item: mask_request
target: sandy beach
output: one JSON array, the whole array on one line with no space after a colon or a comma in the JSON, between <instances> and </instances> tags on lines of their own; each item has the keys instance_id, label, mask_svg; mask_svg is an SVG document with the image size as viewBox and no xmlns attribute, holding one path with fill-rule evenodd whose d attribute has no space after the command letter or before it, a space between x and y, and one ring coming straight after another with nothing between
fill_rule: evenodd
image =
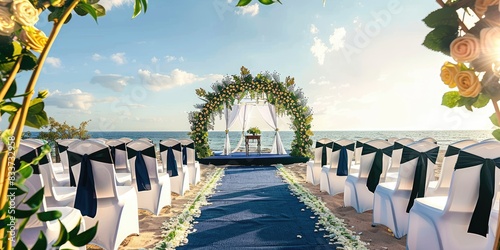
<instances>
[{"instance_id":1,"label":"sandy beach","mask_svg":"<svg viewBox=\"0 0 500 250\"><path fill-rule=\"evenodd\" d=\"M295 174L298 182L323 201L324 201L333 214L344 220L347 228L359 235L361 240L370 244L366 247L370 249L405 249L406 243L406 237L399 239L395 238L387 227L380 225L372 228L372 212L357 213L352 207L343 207L343 194L331 196L324 192L320 192L319 184L315 186L306 182L306 165L302 163L283 166ZM158 217L145 210L139 209L140 232L140 236L129 236L123 241L119 249L132 249L153 248L158 242L162 240L162 223L181 213L185 205L193 200L207 181L208 177L219 167L202 165L201 182L197 185L191 185L191 189L183 197L172 193L172 205L163 209ZM88 249L102 249L93 245L88 245Z\"/></svg>"}]
</instances>

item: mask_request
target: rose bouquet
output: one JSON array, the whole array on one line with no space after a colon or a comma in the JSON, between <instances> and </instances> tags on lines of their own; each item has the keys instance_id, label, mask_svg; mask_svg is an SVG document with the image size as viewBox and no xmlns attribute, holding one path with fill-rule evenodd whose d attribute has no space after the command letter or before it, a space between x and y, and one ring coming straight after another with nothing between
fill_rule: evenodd
<instances>
[{"instance_id":1,"label":"rose bouquet","mask_svg":"<svg viewBox=\"0 0 500 250\"><path fill-rule=\"evenodd\" d=\"M497 104L500 99L500 23L499 0L450 0L445 3L439 0L441 8L429 14L423 21L433 30L426 36L423 45L432 50L441 52L453 58L454 62L445 62L441 68L440 76L443 83L456 90L446 92L443 96L442 105L449 107L464 107L471 111L475 108L485 107L491 100L495 113L489 118L495 126L499 127L500 111ZM471 25L467 26L464 20L466 16L470 18L476 18L478 21ZM492 135L500 141L500 129L495 129ZM463 13L461 18L457 12Z\"/></svg>"}]
</instances>

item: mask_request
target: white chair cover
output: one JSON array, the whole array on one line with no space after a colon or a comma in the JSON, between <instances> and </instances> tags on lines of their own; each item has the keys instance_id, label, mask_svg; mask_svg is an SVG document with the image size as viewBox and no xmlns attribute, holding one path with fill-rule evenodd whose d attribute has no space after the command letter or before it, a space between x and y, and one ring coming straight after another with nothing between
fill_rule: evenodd
<instances>
[{"instance_id":1,"label":"white chair cover","mask_svg":"<svg viewBox=\"0 0 500 250\"><path fill-rule=\"evenodd\" d=\"M178 194L182 196L189 190L189 170L187 166L182 164L182 147L180 141L173 139L168 139L160 142L160 154L164 171L168 173L170 177L171 191Z\"/></svg>"},{"instance_id":2,"label":"white chair cover","mask_svg":"<svg viewBox=\"0 0 500 250\"><path fill-rule=\"evenodd\" d=\"M190 184L194 184L195 185L200 182L201 178L201 173L200 166L199 162L195 160L195 154L194 141L190 139L181 139L180 142L181 142L182 150L183 165L187 165L190 179Z\"/></svg>"},{"instance_id":3,"label":"white chair cover","mask_svg":"<svg viewBox=\"0 0 500 250\"><path fill-rule=\"evenodd\" d=\"M365 143L373 139L365 138L363 138L356 141L354 155L354 163L351 167L351 169L353 169L352 173L359 171L360 165L361 154L364 143Z\"/></svg>"},{"instance_id":4,"label":"white chair cover","mask_svg":"<svg viewBox=\"0 0 500 250\"><path fill-rule=\"evenodd\" d=\"M399 168L403 149L403 146L409 145L409 144L414 142L414 140L409 138L404 138L397 140L394 142L392 155L390 165L387 172L386 178L386 182L393 182L397 181L399 172Z\"/></svg>"},{"instance_id":5,"label":"white chair cover","mask_svg":"<svg viewBox=\"0 0 500 250\"><path fill-rule=\"evenodd\" d=\"M37 219L36 216L32 216L21 234L21 238L27 247L31 249L38 238L40 231L43 231L50 246L58 239L60 230L60 225L58 221L43 222ZM60 211L62 215L59 219L66 228L68 230L72 230L77 224L81 220L79 233L86 231L86 225L79 210L69 207L48 207L44 197L39 212L53 211L55 210ZM40 166L33 166L34 170L34 174L29 178L28 178L24 184L28 188L28 192L24 195L16 197L16 204L19 204L19 209L25 210L27 209L26 205L20 203L25 200L43 187L44 187L44 178L40 175ZM31 162L32 159L38 155L38 152L31 156L27 156L35 149L24 144L20 144L17 155L17 157L27 162ZM70 242L66 242L60 249L86 249L86 247L73 247ZM16 223L17 228L21 223Z\"/></svg>"},{"instance_id":6,"label":"white chair cover","mask_svg":"<svg viewBox=\"0 0 500 250\"><path fill-rule=\"evenodd\" d=\"M158 166L154 144L144 141L138 140L127 143L127 151L129 154L129 161L132 172L132 185L136 189L139 208L147 209L158 216L163 207L171 205L171 191L170 180L168 174L164 173L159 174L157 171ZM146 178L149 182L145 183ZM137 158L140 153L140 159Z\"/></svg>"},{"instance_id":7,"label":"white chair cover","mask_svg":"<svg viewBox=\"0 0 500 250\"><path fill-rule=\"evenodd\" d=\"M437 196L420 198L416 199L409 216L409 229L407 239L407 249L411 250L418 249L459 249L463 250L474 249L492 249L495 242L498 219L498 211L490 213L494 203L498 204L496 196L499 190L498 183L500 179L500 142L482 142L463 148L459 153L455 169L453 173L448 196Z\"/></svg>"},{"instance_id":8,"label":"white chair cover","mask_svg":"<svg viewBox=\"0 0 500 250\"><path fill-rule=\"evenodd\" d=\"M334 142L331 156L331 164L323 166L322 169L320 179L320 191L325 191L331 196L335 195L344 191L345 181L349 173L353 158L355 145L354 141L343 139Z\"/></svg>"},{"instance_id":9,"label":"white chair cover","mask_svg":"<svg viewBox=\"0 0 500 250\"><path fill-rule=\"evenodd\" d=\"M129 173L131 172L126 149L126 145L127 143L121 140L117 139L111 139L106 141L106 143L109 147L110 148L112 157L116 172L119 173Z\"/></svg>"},{"instance_id":10,"label":"white chair cover","mask_svg":"<svg viewBox=\"0 0 500 250\"><path fill-rule=\"evenodd\" d=\"M122 241L128 236L132 234L139 235L138 203L136 192L132 186L117 186L116 181L116 173L111 159L111 155L108 146L103 143L91 140L86 140L70 144L68 150L68 156L71 169L77 183L77 193L74 207L80 209L84 216L86 225L94 225L98 220L99 224L97 234L91 242L106 249L118 249ZM78 192L85 187L86 191ZM95 199L93 199L92 193L95 192ZM94 185L87 185L93 181ZM83 170L85 174L80 174Z\"/></svg>"},{"instance_id":11,"label":"white chair cover","mask_svg":"<svg viewBox=\"0 0 500 250\"><path fill-rule=\"evenodd\" d=\"M445 196L448 194L452 176L454 169L458 156L459 151L465 147L469 146L473 144L477 143L477 141L468 139L456 142L449 145L446 151L441 164L441 169L438 181L431 181L425 196Z\"/></svg>"},{"instance_id":12,"label":"white chair cover","mask_svg":"<svg viewBox=\"0 0 500 250\"><path fill-rule=\"evenodd\" d=\"M307 162L306 177L306 181L315 185L320 184L320 178L321 170L324 165L330 165L331 153L333 145L333 140L326 138L322 138L317 141L314 150L314 159Z\"/></svg>"},{"instance_id":13,"label":"white chair cover","mask_svg":"<svg viewBox=\"0 0 500 250\"><path fill-rule=\"evenodd\" d=\"M373 193L376 187L376 184L384 181L389 162L390 162L390 154L392 151L392 144L384 140L376 139L364 143L361 155L360 169L358 173L353 173L349 174L345 182L344 195L344 206L352 206L359 213L369 210L373 208Z\"/></svg>"},{"instance_id":14,"label":"white chair cover","mask_svg":"<svg viewBox=\"0 0 500 250\"><path fill-rule=\"evenodd\" d=\"M439 151L439 146L433 143L425 141L418 141L403 147L401 159L401 165L399 169L399 174L396 182L388 182L380 183L377 187L374 194L373 209L373 225L380 224L384 225L391 229L395 237L399 239L408 233L408 212L412 205L415 198L424 196L426 187L430 180L430 176L434 174L431 166L435 164Z\"/></svg>"},{"instance_id":15,"label":"white chair cover","mask_svg":"<svg viewBox=\"0 0 500 250\"><path fill-rule=\"evenodd\" d=\"M56 149L58 152L60 160L60 162L62 165L63 169L63 173L65 173L69 174L69 165L67 153L66 151L69 146L69 144L76 141L81 141L78 139L59 139L57 140L56 141Z\"/></svg>"}]
</instances>

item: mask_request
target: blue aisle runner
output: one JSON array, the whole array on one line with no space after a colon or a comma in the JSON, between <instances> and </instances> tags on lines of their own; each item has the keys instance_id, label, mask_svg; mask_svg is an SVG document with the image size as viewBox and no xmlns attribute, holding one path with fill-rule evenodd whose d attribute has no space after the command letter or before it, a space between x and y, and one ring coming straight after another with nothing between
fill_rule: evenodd
<instances>
[{"instance_id":1,"label":"blue aisle runner","mask_svg":"<svg viewBox=\"0 0 500 250\"><path fill-rule=\"evenodd\" d=\"M215 194L208 200L211 204L201 208L201 217L196 219L197 223L194 227L197 231L188 235L188 244L177 249L319 249L335 249L335 245L329 245L327 239L322 236L324 231L314 232L317 219L309 209L294 196L292 196L287 184L278 176L274 167L230 167L225 169L225 175L221 181L221 185L217 187Z\"/></svg>"}]
</instances>

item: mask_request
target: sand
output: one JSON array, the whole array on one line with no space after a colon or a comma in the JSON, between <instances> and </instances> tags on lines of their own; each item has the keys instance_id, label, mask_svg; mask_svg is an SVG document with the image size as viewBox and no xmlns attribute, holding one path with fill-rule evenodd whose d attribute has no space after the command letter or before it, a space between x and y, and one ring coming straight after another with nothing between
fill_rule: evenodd
<instances>
[{"instance_id":1,"label":"sand","mask_svg":"<svg viewBox=\"0 0 500 250\"><path fill-rule=\"evenodd\" d=\"M406 236L400 239L396 239L387 227L380 225L372 228L372 212L357 213L352 207L343 207L343 194L331 196L324 192L320 192L319 185L315 186L306 182L306 166L304 163L284 165L295 174L299 183L305 187L313 194L321 198L326 204L333 214L343 219L348 228L359 235L362 241L369 243L368 249L405 249L406 243ZM141 209L139 210L140 228L140 236L128 236L122 243L119 249L131 249L152 248L162 239L161 235L163 222L179 214L183 209L185 204L193 200L201 188L205 185L207 178L218 167L214 166L201 166L201 182L196 185L191 185L191 189L183 196L172 194L172 206L164 208L158 217L149 212ZM93 245L88 245L88 249L102 249Z\"/></svg>"}]
</instances>

